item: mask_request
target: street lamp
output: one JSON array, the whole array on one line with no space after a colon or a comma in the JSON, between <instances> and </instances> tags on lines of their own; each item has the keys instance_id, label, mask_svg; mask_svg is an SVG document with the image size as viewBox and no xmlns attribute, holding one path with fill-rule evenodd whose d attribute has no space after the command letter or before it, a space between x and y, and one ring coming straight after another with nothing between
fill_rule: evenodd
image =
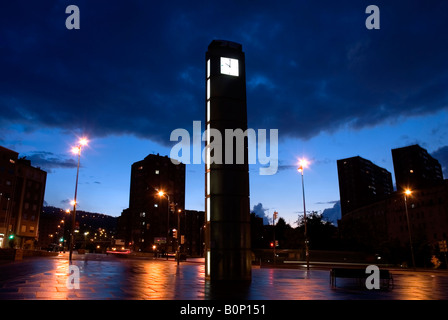
<instances>
[{"instance_id":1,"label":"street lamp","mask_svg":"<svg viewBox=\"0 0 448 320\"><path fill-rule=\"evenodd\" d=\"M309 249L308 245L307 224L306 211L305 198L304 177L304 168L308 166L309 162L305 159L300 159L299 162L299 166L298 170L301 174L302 178L302 189L303 193L302 194L303 198L304 216L304 229L305 245L306 265L308 271L309 269Z\"/></svg>"},{"instance_id":2,"label":"street lamp","mask_svg":"<svg viewBox=\"0 0 448 320\"><path fill-rule=\"evenodd\" d=\"M181 241L182 237L180 227L180 217L182 210L180 209L177 210L178 216L178 226L177 239L178 249L177 262L178 266L180 262L181 246Z\"/></svg>"},{"instance_id":3,"label":"street lamp","mask_svg":"<svg viewBox=\"0 0 448 320\"><path fill-rule=\"evenodd\" d=\"M74 200L72 201L73 209L72 223L71 230L70 239L71 239L69 255L69 260L71 263L72 259L72 255L74 246L74 232L76 220L76 215L77 197L77 193L78 181L79 173L80 161L81 151L82 147L87 145L87 141L88 142L86 138L81 138L78 143L78 146L72 148L72 153L77 154L78 156L77 170L75 188Z\"/></svg>"},{"instance_id":4,"label":"street lamp","mask_svg":"<svg viewBox=\"0 0 448 320\"><path fill-rule=\"evenodd\" d=\"M274 211L273 216L273 248L274 260L273 258L274 264L275 265L276 263L276 245L275 228L275 221L278 215L278 212L276 211Z\"/></svg>"},{"instance_id":5,"label":"street lamp","mask_svg":"<svg viewBox=\"0 0 448 320\"><path fill-rule=\"evenodd\" d=\"M415 262L413 246L412 241L411 232L411 228L410 224L408 211L407 204L407 197L411 195L412 193L413 192L409 189L407 189L404 191L404 195L405 209L407 222L410 245L413 267L415 270Z\"/></svg>"},{"instance_id":6,"label":"street lamp","mask_svg":"<svg viewBox=\"0 0 448 320\"><path fill-rule=\"evenodd\" d=\"M167 261L168 259L168 247L169 229L169 224L170 206L170 198L168 194L162 191L158 191L159 198L165 196L167 199L167 230L166 245L166 249Z\"/></svg>"}]
</instances>

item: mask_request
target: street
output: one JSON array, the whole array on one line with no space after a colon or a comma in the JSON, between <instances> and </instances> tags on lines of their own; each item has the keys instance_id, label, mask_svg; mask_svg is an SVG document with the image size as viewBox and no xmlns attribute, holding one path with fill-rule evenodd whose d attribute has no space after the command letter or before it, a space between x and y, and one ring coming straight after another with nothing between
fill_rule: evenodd
<instances>
[{"instance_id":1,"label":"street","mask_svg":"<svg viewBox=\"0 0 448 320\"><path fill-rule=\"evenodd\" d=\"M79 289L70 289L67 284L69 273L68 253L54 257L30 258L14 262L1 262L0 267L0 300L40 299L85 300L196 300L225 299L264 300L448 300L448 272L441 270L422 270L418 271L391 269L394 281L393 289L386 290L370 290L354 286L350 279L339 279L337 288L332 288L329 282L329 270L312 268L308 272L304 269L266 268L252 267L252 282L247 285L212 285L204 279L204 265L201 260L182 262L178 265L174 260L142 258L125 258L112 255L96 254L74 255L73 265L79 270Z\"/></svg>"}]
</instances>

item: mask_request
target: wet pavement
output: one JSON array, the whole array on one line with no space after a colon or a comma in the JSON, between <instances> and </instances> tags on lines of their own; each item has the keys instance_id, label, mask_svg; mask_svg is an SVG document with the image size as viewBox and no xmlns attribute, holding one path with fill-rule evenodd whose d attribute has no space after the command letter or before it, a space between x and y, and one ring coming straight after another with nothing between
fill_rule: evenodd
<instances>
[{"instance_id":1,"label":"wet pavement","mask_svg":"<svg viewBox=\"0 0 448 320\"><path fill-rule=\"evenodd\" d=\"M406 270L391 270L393 277L393 288L377 290L360 287L350 279L337 279L337 288L330 285L328 269L312 269L308 272L304 269L265 268L253 267L251 284L246 285L238 284L212 285L204 278L204 264L198 261L181 262L179 266L174 260L142 258L120 258L116 256L95 254L74 255L73 264L79 272L79 288L74 287L75 281L67 283L68 278L73 279L75 273L70 272L67 253L56 257L28 258L21 261L0 263L0 300L39 300L43 299L58 300L201 300L224 299L265 300L448 300L448 272L439 270L410 271Z\"/></svg>"}]
</instances>

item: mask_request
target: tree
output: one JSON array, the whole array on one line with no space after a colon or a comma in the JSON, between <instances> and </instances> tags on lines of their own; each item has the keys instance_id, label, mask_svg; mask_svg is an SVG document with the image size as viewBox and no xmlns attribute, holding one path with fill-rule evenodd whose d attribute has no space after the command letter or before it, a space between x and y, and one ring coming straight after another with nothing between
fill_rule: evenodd
<instances>
[{"instance_id":1,"label":"tree","mask_svg":"<svg viewBox=\"0 0 448 320\"><path fill-rule=\"evenodd\" d=\"M322 219L322 215L315 211L314 211L307 215L307 234L309 242L309 248L316 250L334 249L336 244L335 238L337 234L337 228L330 222L326 221ZM304 235L305 224L304 221L304 217L299 218L299 225L298 230Z\"/></svg>"}]
</instances>

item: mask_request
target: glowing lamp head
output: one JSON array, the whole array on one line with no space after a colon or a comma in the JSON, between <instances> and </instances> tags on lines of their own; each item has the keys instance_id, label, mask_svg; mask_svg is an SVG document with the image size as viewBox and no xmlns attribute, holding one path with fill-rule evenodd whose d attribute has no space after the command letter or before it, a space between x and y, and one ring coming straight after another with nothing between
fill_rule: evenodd
<instances>
[{"instance_id":1,"label":"glowing lamp head","mask_svg":"<svg viewBox=\"0 0 448 320\"><path fill-rule=\"evenodd\" d=\"M299 160L299 166L298 171L302 173L304 170L304 168L307 168L309 164L309 161L306 159L304 158Z\"/></svg>"},{"instance_id":2,"label":"glowing lamp head","mask_svg":"<svg viewBox=\"0 0 448 320\"><path fill-rule=\"evenodd\" d=\"M74 154L78 154L80 151L80 147L73 147L71 150L72 153Z\"/></svg>"},{"instance_id":3,"label":"glowing lamp head","mask_svg":"<svg viewBox=\"0 0 448 320\"><path fill-rule=\"evenodd\" d=\"M74 206L75 204L76 206L76 201L73 200L69 203Z\"/></svg>"},{"instance_id":4,"label":"glowing lamp head","mask_svg":"<svg viewBox=\"0 0 448 320\"><path fill-rule=\"evenodd\" d=\"M87 145L88 141L86 138L83 138L79 140L79 144L82 146L83 146Z\"/></svg>"},{"instance_id":5,"label":"glowing lamp head","mask_svg":"<svg viewBox=\"0 0 448 320\"><path fill-rule=\"evenodd\" d=\"M299 162L300 167L305 168L307 168L309 164L309 161L307 159L303 158L304 159L300 159Z\"/></svg>"},{"instance_id":6,"label":"glowing lamp head","mask_svg":"<svg viewBox=\"0 0 448 320\"><path fill-rule=\"evenodd\" d=\"M404 193L405 193L405 195L409 196L410 194L411 196L412 192L410 189L406 189Z\"/></svg>"},{"instance_id":7,"label":"glowing lamp head","mask_svg":"<svg viewBox=\"0 0 448 320\"><path fill-rule=\"evenodd\" d=\"M160 197L164 196L164 192L163 191L159 191L158 194Z\"/></svg>"}]
</instances>

